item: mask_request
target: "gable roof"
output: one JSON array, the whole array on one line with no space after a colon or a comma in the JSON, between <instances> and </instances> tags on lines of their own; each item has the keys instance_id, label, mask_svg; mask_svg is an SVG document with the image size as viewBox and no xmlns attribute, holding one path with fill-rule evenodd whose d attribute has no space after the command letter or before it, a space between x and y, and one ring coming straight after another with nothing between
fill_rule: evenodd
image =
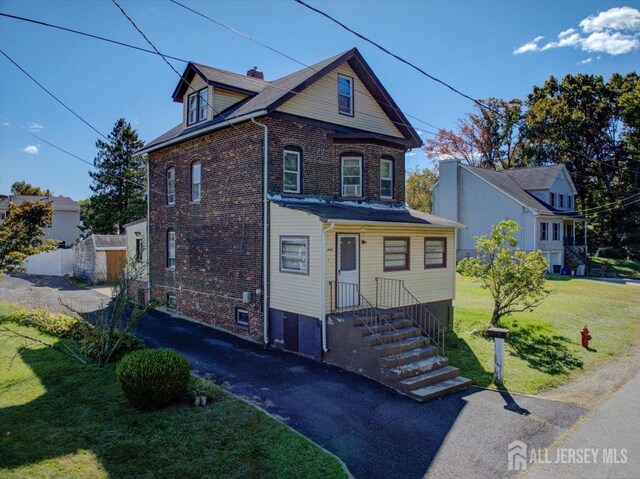
<instances>
[{"instance_id":1,"label":"gable roof","mask_svg":"<svg viewBox=\"0 0 640 479\"><path fill-rule=\"evenodd\" d=\"M65 211L78 212L80 209L78 203L69 197L61 196L41 196L19 195L9 195L5 196L0 197L0 207L6 208L10 202L16 204L20 204L26 201L36 202L37 201L46 201L44 202L52 201L54 211Z\"/></svg>"},{"instance_id":2,"label":"gable roof","mask_svg":"<svg viewBox=\"0 0 640 479\"><path fill-rule=\"evenodd\" d=\"M381 108L404 137L408 148L414 148L422 145L422 140L357 49L353 48L347 51L334 56L281 78L270 82L190 62L173 94L174 101L181 101L190 82L197 73L210 84L247 94L250 97L232 106L209 121L184 130L181 123L143 147L135 154L141 154L158 148L168 142L174 143L179 139L187 139L210 130L238 120L244 121L253 117L271 113L288 100L313 84L343 63L347 62L357 75Z\"/></svg>"},{"instance_id":3,"label":"gable roof","mask_svg":"<svg viewBox=\"0 0 640 479\"><path fill-rule=\"evenodd\" d=\"M460 164L461 167L480 178L504 193L518 203L527 208L536 214L541 215L560 216L576 218L582 217L578 213L564 210L559 210L555 208L533 195L514 180L509 172L520 171L516 174L521 183L528 173L521 170L528 170L529 168L523 168L515 170L504 170L500 171ZM539 170L533 173L532 178L539 182L534 184L540 184L540 180L543 176ZM538 170L541 168L554 168L557 166L565 167L562 165L554 165L554 167L541 167L531 168ZM526 188L532 190L541 188ZM555 181L555 176L547 175L552 176Z\"/></svg>"},{"instance_id":4,"label":"gable roof","mask_svg":"<svg viewBox=\"0 0 640 479\"><path fill-rule=\"evenodd\" d=\"M103 250L126 249L126 235L108 235L92 234L95 250Z\"/></svg>"}]
</instances>

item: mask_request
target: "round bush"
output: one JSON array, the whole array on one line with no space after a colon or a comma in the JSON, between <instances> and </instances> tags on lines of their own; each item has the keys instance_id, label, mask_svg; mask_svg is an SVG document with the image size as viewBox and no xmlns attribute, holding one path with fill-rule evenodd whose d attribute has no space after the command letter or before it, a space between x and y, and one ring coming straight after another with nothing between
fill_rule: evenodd
<instances>
[{"instance_id":1,"label":"round bush","mask_svg":"<svg viewBox=\"0 0 640 479\"><path fill-rule=\"evenodd\" d=\"M161 408L183 396L187 388L189 377L189 363L185 357L177 353L167 350L149 349L136 351L126 355L118 364L116 368L116 374L126 397L134 407L144 410L152 410Z\"/></svg>"}]
</instances>

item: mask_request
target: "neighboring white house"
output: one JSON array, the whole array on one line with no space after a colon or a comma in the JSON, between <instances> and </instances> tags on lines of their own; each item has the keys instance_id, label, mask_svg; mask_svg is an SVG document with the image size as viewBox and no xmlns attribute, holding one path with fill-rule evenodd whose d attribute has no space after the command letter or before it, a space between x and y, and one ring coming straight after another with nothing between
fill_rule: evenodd
<instances>
[{"instance_id":1,"label":"neighboring white house","mask_svg":"<svg viewBox=\"0 0 640 479\"><path fill-rule=\"evenodd\" d=\"M45 235L44 239L54 239L60 241L62 247L69 247L74 245L82 232L78 227L80 224L80 209L77 202L68 197L62 196L34 196L12 195L0 195L0 226L8 215L8 207L10 203L18 205L26 201L52 201L54 210L51 228L43 228Z\"/></svg>"},{"instance_id":2,"label":"neighboring white house","mask_svg":"<svg viewBox=\"0 0 640 479\"><path fill-rule=\"evenodd\" d=\"M586 254L586 227L580 244L576 246L576 224L586 225L586 219L575 212L575 200L576 190L568 171L564 165L523 168L498 171L470 166L455 160L440 161L438 182L431 188L433 195L433 214L465 224L467 228L460 230L457 236L457 260L476 254L474 236L484 235L490 232L492 226L506 219L516 220L521 228L518 236L519 248L530 251L542 250L549 262L549 269L553 272L553 266L565 266L570 253L571 262L570 269L575 269L577 258L570 252Z\"/></svg>"},{"instance_id":3,"label":"neighboring white house","mask_svg":"<svg viewBox=\"0 0 640 479\"><path fill-rule=\"evenodd\" d=\"M143 305L149 300L148 295L148 265L147 224L146 217L139 220L123 225L126 232L127 260L130 264L134 264L135 268L127 268L130 270L139 273L136 279L132 281L129 286L129 296L131 300Z\"/></svg>"}]
</instances>

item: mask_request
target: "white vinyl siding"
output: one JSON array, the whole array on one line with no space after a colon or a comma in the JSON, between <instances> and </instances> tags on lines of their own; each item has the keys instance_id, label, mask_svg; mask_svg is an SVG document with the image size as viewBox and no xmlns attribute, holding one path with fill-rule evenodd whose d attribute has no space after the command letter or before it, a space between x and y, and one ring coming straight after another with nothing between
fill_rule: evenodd
<instances>
[{"instance_id":1,"label":"white vinyl siding","mask_svg":"<svg viewBox=\"0 0 640 479\"><path fill-rule=\"evenodd\" d=\"M231 106L241 101L248 96L242 94L216 88L215 88L213 92L213 102L212 104L215 111L214 115L218 114L222 112ZM208 102L211 104L211 101Z\"/></svg>"},{"instance_id":2,"label":"white vinyl siding","mask_svg":"<svg viewBox=\"0 0 640 479\"><path fill-rule=\"evenodd\" d=\"M401 139L403 136L370 93L348 64L344 63L336 68L333 72L329 73L304 90L301 94L293 96L276 110L283 112L327 122L391 136ZM353 78L354 93L353 110L353 117L338 113L337 84L337 73Z\"/></svg>"},{"instance_id":3,"label":"white vinyl siding","mask_svg":"<svg viewBox=\"0 0 640 479\"><path fill-rule=\"evenodd\" d=\"M298 151L285 150L283 154L283 191L290 193L300 193L301 191L300 185L301 161L301 155Z\"/></svg>"},{"instance_id":4,"label":"white vinyl siding","mask_svg":"<svg viewBox=\"0 0 640 479\"><path fill-rule=\"evenodd\" d=\"M381 177L380 194L381 198L392 199L393 197L393 161L386 159L382 159L380 165L380 179Z\"/></svg>"},{"instance_id":5,"label":"white vinyl siding","mask_svg":"<svg viewBox=\"0 0 640 479\"><path fill-rule=\"evenodd\" d=\"M341 195L344 197L362 197L362 157L343 156L341 160Z\"/></svg>"}]
</instances>

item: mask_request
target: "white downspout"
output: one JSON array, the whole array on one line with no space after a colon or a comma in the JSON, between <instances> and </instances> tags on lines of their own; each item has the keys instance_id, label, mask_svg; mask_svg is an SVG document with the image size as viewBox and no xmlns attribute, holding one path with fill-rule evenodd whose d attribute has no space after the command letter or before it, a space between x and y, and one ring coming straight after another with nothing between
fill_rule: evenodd
<instances>
[{"instance_id":1,"label":"white downspout","mask_svg":"<svg viewBox=\"0 0 640 479\"><path fill-rule=\"evenodd\" d=\"M146 183L147 189L146 196L147 194L146 217L146 259L145 264L147 280L147 304L149 304L151 300L151 289L150 266L150 173L149 158L147 155L146 168Z\"/></svg>"},{"instance_id":2,"label":"white downspout","mask_svg":"<svg viewBox=\"0 0 640 479\"><path fill-rule=\"evenodd\" d=\"M252 123L256 124L264 129L263 164L263 289L262 293L263 299L263 340L266 345L269 342L268 335L268 257L269 252L268 233L268 126L258 122L253 118L251 118Z\"/></svg>"},{"instance_id":3,"label":"white downspout","mask_svg":"<svg viewBox=\"0 0 640 479\"><path fill-rule=\"evenodd\" d=\"M320 259L320 315L322 331L322 347L324 352L328 352L327 341L326 314L326 294L325 269L326 257L325 259L326 247L326 233L334 229L336 223L331 223L329 227L325 229L323 227L323 223L320 224L321 232Z\"/></svg>"}]
</instances>

